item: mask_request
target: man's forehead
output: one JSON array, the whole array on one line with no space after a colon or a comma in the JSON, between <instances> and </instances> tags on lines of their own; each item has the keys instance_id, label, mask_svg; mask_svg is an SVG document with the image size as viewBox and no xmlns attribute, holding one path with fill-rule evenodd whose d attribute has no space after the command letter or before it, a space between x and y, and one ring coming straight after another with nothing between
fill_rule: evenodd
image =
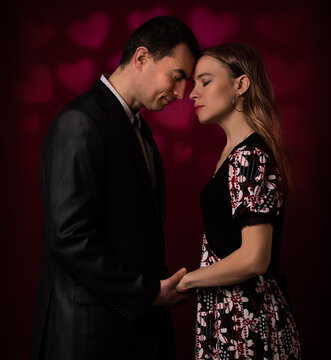
<instances>
[{"instance_id":1,"label":"man's forehead","mask_svg":"<svg viewBox=\"0 0 331 360\"><path fill-rule=\"evenodd\" d=\"M164 60L172 69L174 71L181 75L184 79L189 79L191 76L195 62L195 59L191 52L185 44L180 44L173 48L172 52L168 54L160 60Z\"/></svg>"},{"instance_id":2,"label":"man's forehead","mask_svg":"<svg viewBox=\"0 0 331 360\"><path fill-rule=\"evenodd\" d=\"M175 46L169 54L168 56L175 58L175 60L181 61L185 60L186 61L195 61L194 57L191 51L186 44L177 44L179 45Z\"/></svg>"}]
</instances>

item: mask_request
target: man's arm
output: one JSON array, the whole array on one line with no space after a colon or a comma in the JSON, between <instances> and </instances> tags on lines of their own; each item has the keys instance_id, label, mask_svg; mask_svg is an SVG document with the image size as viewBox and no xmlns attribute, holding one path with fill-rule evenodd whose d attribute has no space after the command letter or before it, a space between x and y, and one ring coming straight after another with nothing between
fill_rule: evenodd
<instances>
[{"instance_id":1,"label":"man's arm","mask_svg":"<svg viewBox=\"0 0 331 360\"><path fill-rule=\"evenodd\" d=\"M160 290L160 281L147 279L140 273L123 268L118 255L114 253L106 255L103 249L104 245L98 235L98 225L102 216L100 207L105 170L104 148L99 131L95 123L84 114L74 110L63 113L55 122L45 140L41 156L40 169L41 188L44 223L46 227L46 233L47 247L52 258L58 265L104 302L123 308L129 318L134 318L142 313L153 302ZM114 241L119 239L110 239Z\"/></svg>"}]
</instances>

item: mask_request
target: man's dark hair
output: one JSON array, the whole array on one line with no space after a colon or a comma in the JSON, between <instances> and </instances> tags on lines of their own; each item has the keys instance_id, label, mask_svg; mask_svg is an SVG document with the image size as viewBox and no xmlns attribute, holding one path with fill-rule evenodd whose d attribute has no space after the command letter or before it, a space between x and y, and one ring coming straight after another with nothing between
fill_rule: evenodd
<instances>
[{"instance_id":1,"label":"man's dark hair","mask_svg":"<svg viewBox=\"0 0 331 360\"><path fill-rule=\"evenodd\" d=\"M178 19L170 16L158 16L144 23L138 28L135 30L126 43L124 47L121 60L119 65L124 66L129 63L138 47L143 46L147 48L155 61L159 60L166 56L171 56L174 47L182 43L186 45L192 54L194 58L198 58L200 51L198 43L193 33L188 26Z\"/></svg>"}]
</instances>

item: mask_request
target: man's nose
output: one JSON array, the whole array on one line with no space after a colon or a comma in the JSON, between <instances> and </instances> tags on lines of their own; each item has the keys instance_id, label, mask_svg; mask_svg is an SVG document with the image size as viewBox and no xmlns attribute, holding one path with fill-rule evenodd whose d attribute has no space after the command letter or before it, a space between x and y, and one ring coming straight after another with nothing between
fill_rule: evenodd
<instances>
[{"instance_id":1,"label":"man's nose","mask_svg":"<svg viewBox=\"0 0 331 360\"><path fill-rule=\"evenodd\" d=\"M181 81L177 83L176 82L176 86L174 90L174 94L176 98L181 100L182 99L184 98L186 85L186 81Z\"/></svg>"}]
</instances>

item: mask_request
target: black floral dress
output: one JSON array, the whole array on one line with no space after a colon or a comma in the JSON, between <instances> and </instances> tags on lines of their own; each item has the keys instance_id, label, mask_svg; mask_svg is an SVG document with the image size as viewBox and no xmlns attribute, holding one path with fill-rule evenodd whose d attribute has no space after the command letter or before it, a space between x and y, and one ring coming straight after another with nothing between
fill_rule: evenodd
<instances>
[{"instance_id":1,"label":"black floral dress","mask_svg":"<svg viewBox=\"0 0 331 360\"><path fill-rule=\"evenodd\" d=\"M244 282L230 286L198 289L196 335L196 359L300 359L300 347L296 326L287 299L283 276L278 273L281 233L283 221L284 200L281 178L267 145L257 133L254 133L233 149L229 156L203 190L201 196L201 203L205 227L202 250L201 267L206 267L223 259L241 246L241 231L244 226L267 223L273 224L273 239L271 260L266 274L254 277Z\"/></svg>"}]
</instances>

